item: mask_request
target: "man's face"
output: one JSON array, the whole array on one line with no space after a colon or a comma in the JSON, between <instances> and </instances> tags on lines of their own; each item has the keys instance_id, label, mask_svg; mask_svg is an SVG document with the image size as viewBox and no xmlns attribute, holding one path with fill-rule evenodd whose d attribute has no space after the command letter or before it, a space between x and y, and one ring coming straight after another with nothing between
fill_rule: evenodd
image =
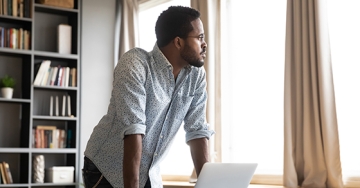
<instances>
[{"instance_id":1,"label":"man's face","mask_svg":"<svg viewBox=\"0 0 360 188\"><path fill-rule=\"evenodd\" d=\"M205 41L205 36L203 27L202 23L200 19L197 19L191 22L191 23L194 29L190 32L188 36L185 40L185 45L183 49L182 49L180 53L181 57L191 65L196 67L200 67L204 65L204 61L206 57L206 49L207 45Z\"/></svg>"}]
</instances>

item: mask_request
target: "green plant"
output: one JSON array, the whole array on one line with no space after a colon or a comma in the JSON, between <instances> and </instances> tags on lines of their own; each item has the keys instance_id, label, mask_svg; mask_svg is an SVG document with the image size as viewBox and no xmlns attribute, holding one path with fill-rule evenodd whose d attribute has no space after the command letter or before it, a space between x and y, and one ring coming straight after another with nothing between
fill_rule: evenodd
<instances>
[{"instance_id":1,"label":"green plant","mask_svg":"<svg viewBox=\"0 0 360 188\"><path fill-rule=\"evenodd\" d=\"M2 78L1 78L0 82L0 86L3 87L7 87L14 88L16 83L15 79L7 75L6 75Z\"/></svg>"}]
</instances>

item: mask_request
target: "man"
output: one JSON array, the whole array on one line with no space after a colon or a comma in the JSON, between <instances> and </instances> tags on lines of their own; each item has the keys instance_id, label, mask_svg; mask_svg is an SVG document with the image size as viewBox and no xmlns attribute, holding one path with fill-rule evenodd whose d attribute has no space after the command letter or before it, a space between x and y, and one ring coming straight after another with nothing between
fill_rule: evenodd
<instances>
[{"instance_id":1,"label":"man","mask_svg":"<svg viewBox=\"0 0 360 188\"><path fill-rule=\"evenodd\" d=\"M206 87L205 72L203 68L207 45L204 39L204 31L199 12L189 7L175 6L167 9L159 16L155 27L157 42L152 51L147 52L139 48L132 49L124 54L120 59L114 71L113 90L107 114L103 117L94 129L86 147L83 174L85 187L99 187L140 188L147 187L158 188L162 186L159 164L183 122L186 133L186 142L189 146L197 174L199 174L204 163L209 161L208 156L208 140L213 133L208 127L205 119Z\"/></svg>"}]
</instances>

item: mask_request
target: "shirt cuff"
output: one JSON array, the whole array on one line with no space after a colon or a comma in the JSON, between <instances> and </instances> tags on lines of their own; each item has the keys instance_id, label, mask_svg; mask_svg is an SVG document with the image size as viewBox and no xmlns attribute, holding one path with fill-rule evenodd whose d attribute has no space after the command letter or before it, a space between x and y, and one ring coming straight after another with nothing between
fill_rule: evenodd
<instances>
[{"instance_id":1,"label":"shirt cuff","mask_svg":"<svg viewBox=\"0 0 360 188\"><path fill-rule=\"evenodd\" d=\"M129 126L124 129L121 135L121 136L123 140L126 135L139 134L145 135L146 130L146 126L142 124L133 124Z\"/></svg>"},{"instance_id":2,"label":"shirt cuff","mask_svg":"<svg viewBox=\"0 0 360 188\"><path fill-rule=\"evenodd\" d=\"M191 140L199 138L203 138L205 137L209 140L212 135L216 133L212 130L199 130L201 131L197 131L186 133L186 143L187 143Z\"/></svg>"}]
</instances>

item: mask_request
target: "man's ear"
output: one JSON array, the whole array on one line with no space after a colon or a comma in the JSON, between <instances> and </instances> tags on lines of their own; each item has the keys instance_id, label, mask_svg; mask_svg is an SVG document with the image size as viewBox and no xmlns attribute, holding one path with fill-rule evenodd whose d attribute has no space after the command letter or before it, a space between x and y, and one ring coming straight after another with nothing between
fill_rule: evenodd
<instances>
[{"instance_id":1,"label":"man's ear","mask_svg":"<svg viewBox=\"0 0 360 188\"><path fill-rule=\"evenodd\" d=\"M180 37L176 37L173 41L175 46L178 50L180 50L184 44L182 43L184 42Z\"/></svg>"}]
</instances>

